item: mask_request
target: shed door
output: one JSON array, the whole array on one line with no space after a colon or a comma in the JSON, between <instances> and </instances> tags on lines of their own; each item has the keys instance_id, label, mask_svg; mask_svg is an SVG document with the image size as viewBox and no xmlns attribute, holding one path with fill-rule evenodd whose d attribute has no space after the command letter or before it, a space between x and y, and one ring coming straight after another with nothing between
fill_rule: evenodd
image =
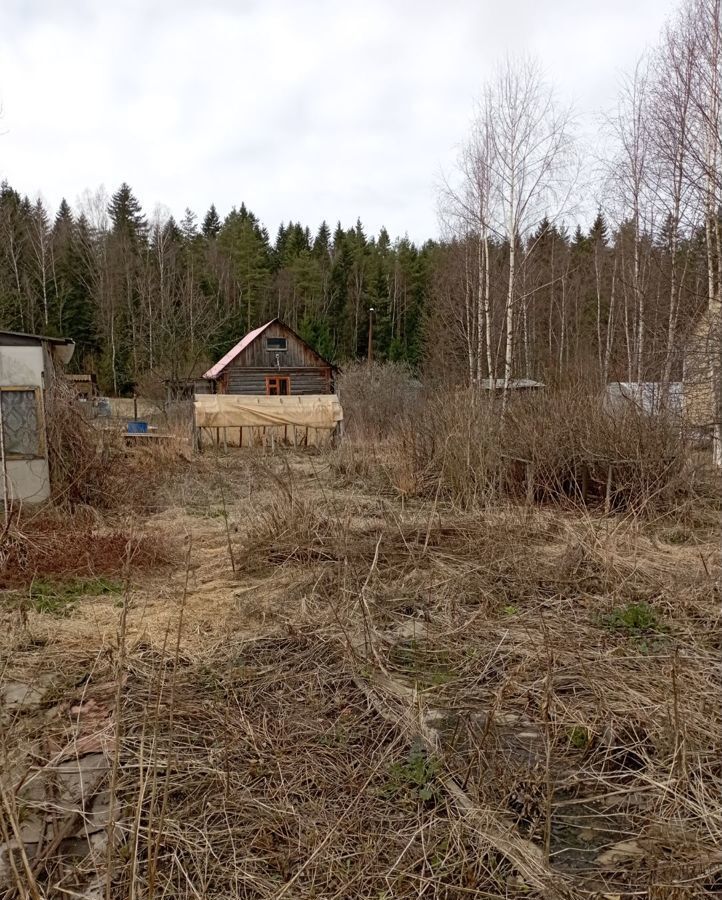
<instances>
[{"instance_id":1,"label":"shed door","mask_svg":"<svg viewBox=\"0 0 722 900\"><path fill-rule=\"evenodd\" d=\"M266 394L269 396L285 396L290 395L290 378L287 376L266 376Z\"/></svg>"}]
</instances>

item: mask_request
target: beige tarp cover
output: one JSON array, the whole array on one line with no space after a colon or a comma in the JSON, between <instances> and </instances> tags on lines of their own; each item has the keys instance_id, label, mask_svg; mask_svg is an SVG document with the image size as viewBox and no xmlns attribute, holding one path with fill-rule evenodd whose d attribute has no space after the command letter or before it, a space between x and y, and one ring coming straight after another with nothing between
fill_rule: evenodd
<instances>
[{"instance_id":1,"label":"beige tarp cover","mask_svg":"<svg viewBox=\"0 0 722 900\"><path fill-rule=\"evenodd\" d=\"M292 425L305 427L334 429L344 416L337 395L259 396L218 394L214 395L196 395L194 400L196 426L212 428L256 426L283 426Z\"/></svg>"},{"instance_id":2,"label":"beige tarp cover","mask_svg":"<svg viewBox=\"0 0 722 900\"><path fill-rule=\"evenodd\" d=\"M231 395L196 395L194 403L195 419L201 447L204 435L217 445L221 443L225 446L266 446L274 441L297 445L325 445L331 440L337 425L344 417L337 395L277 396Z\"/></svg>"}]
</instances>

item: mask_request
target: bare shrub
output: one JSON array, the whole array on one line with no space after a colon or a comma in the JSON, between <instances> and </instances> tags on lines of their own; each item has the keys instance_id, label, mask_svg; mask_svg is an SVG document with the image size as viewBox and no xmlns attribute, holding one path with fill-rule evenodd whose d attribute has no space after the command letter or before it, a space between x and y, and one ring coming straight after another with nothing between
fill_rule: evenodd
<instances>
[{"instance_id":1,"label":"bare shrub","mask_svg":"<svg viewBox=\"0 0 722 900\"><path fill-rule=\"evenodd\" d=\"M499 460L498 450L500 420L488 404L480 401L473 391L463 390L436 395L426 403L423 413L401 430L398 440L398 452L395 465L400 469L407 484L414 485L421 495L440 495L465 508L484 502L494 496Z\"/></svg>"},{"instance_id":2,"label":"bare shrub","mask_svg":"<svg viewBox=\"0 0 722 900\"><path fill-rule=\"evenodd\" d=\"M542 395L522 399L505 419L501 435L503 454L530 463L535 493L540 499L571 500L604 500L609 507L641 511L648 503L657 507L666 501L673 501L683 486L681 478L686 452L681 430L675 421L661 416L649 415L632 404L620 411L612 411L606 408L597 394L585 388L572 386Z\"/></svg>"},{"instance_id":3,"label":"bare shrub","mask_svg":"<svg viewBox=\"0 0 722 900\"><path fill-rule=\"evenodd\" d=\"M186 405L174 407L173 435L175 439L166 444L159 442L144 447L130 448L125 446L123 432L119 429L105 428L91 420L67 383L58 377L49 388L46 405L48 454L51 474L52 499L57 503L72 507L87 506L97 509L131 508L144 512L154 508L155 497L164 479L186 465L190 454L189 424L191 419Z\"/></svg>"},{"instance_id":4,"label":"bare shrub","mask_svg":"<svg viewBox=\"0 0 722 900\"><path fill-rule=\"evenodd\" d=\"M71 387L60 378L55 378L48 391L46 405L48 455L51 474L52 500L71 505L105 506L112 493L113 467L121 452L121 436L111 431L96 428L88 418Z\"/></svg>"},{"instance_id":5,"label":"bare shrub","mask_svg":"<svg viewBox=\"0 0 722 900\"><path fill-rule=\"evenodd\" d=\"M408 367L398 363L390 362L372 364L357 362L346 365L338 380L338 394L343 407L347 432L357 439L370 440L382 438L393 428L413 417L421 409L422 388Z\"/></svg>"},{"instance_id":6,"label":"bare shrub","mask_svg":"<svg viewBox=\"0 0 722 900\"><path fill-rule=\"evenodd\" d=\"M390 446L383 465L388 473L387 483L399 494L418 497L439 496L464 509L512 496L558 503L600 503L610 510L642 511L648 507L656 511L678 500L688 487L684 475L687 450L681 429L676 421L648 414L633 406L613 412L605 408L598 393L582 385L559 388L544 394L512 396L503 415L499 398L468 389L427 397L414 416L404 417L395 429L386 429ZM373 464L366 458L364 465L353 460L353 468L359 473Z\"/></svg>"}]
</instances>

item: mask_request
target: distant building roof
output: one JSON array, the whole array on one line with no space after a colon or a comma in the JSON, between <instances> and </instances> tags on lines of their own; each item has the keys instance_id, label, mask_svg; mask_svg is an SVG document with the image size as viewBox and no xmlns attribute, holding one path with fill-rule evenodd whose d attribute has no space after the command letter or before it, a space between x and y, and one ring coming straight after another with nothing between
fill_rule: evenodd
<instances>
[{"instance_id":1,"label":"distant building roof","mask_svg":"<svg viewBox=\"0 0 722 900\"><path fill-rule=\"evenodd\" d=\"M226 367L270 326L277 322L289 331L305 344L308 344L288 326L279 319L275 318L263 325L249 332L216 363L210 369L204 373L202 377L206 379L216 379ZM324 359L316 351L312 351L318 356L328 365L335 369L338 369L333 364Z\"/></svg>"},{"instance_id":2,"label":"distant building roof","mask_svg":"<svg viewBox=\"0 0 722 900\"><path fill-rule=\"evenodd\" d=\"M544 383L526 378L510 379L507 387L512 390L521 389L534 389L546 387ZM505 378L500 378L492 379L486 378L479 381L480 388L484 390L503 390L505 386Z\"/></svg>"},{"instance_id":3,"label":"distant building roof","mask_svg":"<svg viewBox=\"0 0 722 900\"><path fill-rule=\"evenodd\" d=\"M275 321L274 319L255 329L249 332L203 375L204 378L209 379L217 378L226 366L231 362Z\"/></svg>"},{"instance_id":4,"label":"distant building roof","mask_svg":"<svg viewBox=\"0 0 722 900\"><path fill-rule=\"evenodd\" d=\"M16 344L25 342L32 343L37 343L44 342L59 345L70 345L76 343L71 338L63 337L58 337L5 330L0 330L0 343L12 343Z\"/></svg>"},{"instance_id":5,"label":"distant building roof","mask_svg":"<svg viewBox=\"0 0 722 900\"><path fill-rule=\"evenodd\" d=\"M69 363L73 355L76 343L70 338L34 334L5 330L0 330L0 346L41 346L45 344L52 346L52 355L65 365Z\"/></svg>"}]
</instances>

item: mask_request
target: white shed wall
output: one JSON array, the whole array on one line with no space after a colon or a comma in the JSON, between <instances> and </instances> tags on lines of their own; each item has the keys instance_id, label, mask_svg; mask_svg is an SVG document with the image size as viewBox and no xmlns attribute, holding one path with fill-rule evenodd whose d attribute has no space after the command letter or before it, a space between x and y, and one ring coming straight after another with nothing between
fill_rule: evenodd
<instances>
[{"instance_id":1,"label":"white shed wall","mask_svg":"<svg viewBox=\"0 0 722 900\"><path fill-rule=\"evenodd\" d=\"M26 385L36 387L43 387L44 356L42 346L4 346L0 347L0 386L15 386Z\"/></svg>"},{"instance_id":2,"label":"white shed wall","mask_svg":"<svg viewBox=\"0 0 722 900\"><path fill-rule=\"evenodd\" d=\"M33 459L6 459L6 467L9 499L14 502L40 503L50 497L50 482L47 458ZM43 388L44 351L42 346L11 346L1 345L0 350L0 387L26 386ZM38 414L41 421L41 428L44 429L44 412L41 405Z\"/></svg>"}]
</instances>

